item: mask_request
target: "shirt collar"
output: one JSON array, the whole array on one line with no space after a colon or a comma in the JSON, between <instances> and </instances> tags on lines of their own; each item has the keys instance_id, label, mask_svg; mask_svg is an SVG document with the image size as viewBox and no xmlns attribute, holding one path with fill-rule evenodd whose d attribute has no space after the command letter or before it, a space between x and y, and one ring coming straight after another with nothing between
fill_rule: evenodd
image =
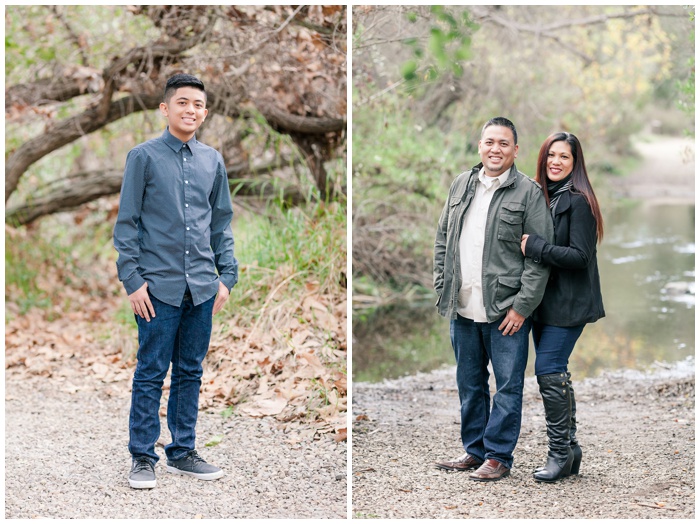
<instances>
[{"instance_id":1,"label":"shirt collar","mask_svg":"<svg viewBox=\"0 0 700 524\"><path fill-rule=\"evenodd\" d=\"M482 167L479 172L479 181L483 184L488 188L494 187L496 189L504 185L509 177L511 169L508 169L501 174L497 177L490 177L486 176L484 167Z\"/></svg>"},{"instance_id":2,"label":"shirt collar","mask_svg":"<svg viewBox=\"0 0 700 524\"><path fill-rule=\"evenodd\" d=\"M189 148L190 152L194 153L194 146L197 142L195 134L189 141L183 143L180 139L177 138L172 135L167 127L166 128L162 136L163 141L175 152L179 152L185 143Z\"/></svg>"}]
</instances>

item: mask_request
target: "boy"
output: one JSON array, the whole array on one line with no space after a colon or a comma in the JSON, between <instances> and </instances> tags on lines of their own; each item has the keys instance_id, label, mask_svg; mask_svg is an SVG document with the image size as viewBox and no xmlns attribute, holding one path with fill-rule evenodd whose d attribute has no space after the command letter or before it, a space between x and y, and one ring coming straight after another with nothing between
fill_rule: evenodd
<instances>
[{"instance_id":1,"label":"boy","mask_svg":"<svg viewBox=\"0 0 700 524\"><path fill-rule=\"evenodd\" d=\"M166 419L173 439L165 448L168 472L192 476L206 481L223 477L222 470L205 462L194 449L202 364L208 349L212 325L212 315L221 310L238 278L238 264L234 256L234 241L230 226L233 213L226 171L221 154L196 140L195 133L207 116L204 84L194 76L179 73L167 81L160 109L168 124L162 136L136 146L128 153L120 199L120 207L114 231L114 245L119 254L117 262L118 277L126 289L138 326L139 349L133 383L129 427L129 449L133 460L128 482L132 488L153 488L156 484L154 467L159 458L154 449L160 433L159 406L164 378L172 361L170 394Z\"/></svg>"}]
</instances>

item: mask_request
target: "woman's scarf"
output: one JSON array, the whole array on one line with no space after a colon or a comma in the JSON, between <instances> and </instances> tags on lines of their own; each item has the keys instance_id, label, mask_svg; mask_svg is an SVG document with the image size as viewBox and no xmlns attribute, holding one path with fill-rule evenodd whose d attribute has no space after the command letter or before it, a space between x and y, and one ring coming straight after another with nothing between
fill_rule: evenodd
<instances>
[{"instance_id":1,"label":"woman's scarf","mask_svg":"<svg viewBox=\"0 0 700 524\"><path fill-rule=\"evenodd\" d=\"M550 199L549 206L551 211L555 206L562 194L570 189L572 185L572 174L570 174L562 180L555 182L547 181L547 191L549 195Z\"/></svg>"}]
</instances>

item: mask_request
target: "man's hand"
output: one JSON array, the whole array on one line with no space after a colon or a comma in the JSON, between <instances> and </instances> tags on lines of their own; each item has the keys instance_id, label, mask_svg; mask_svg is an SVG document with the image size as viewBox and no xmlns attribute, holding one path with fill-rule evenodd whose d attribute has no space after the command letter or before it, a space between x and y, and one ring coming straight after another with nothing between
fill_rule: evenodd
<instances>
[{"instance_id":1,"label":"man's hand","mask_svg":"<svg viewBox=\"0 0 700 524\"><path fill-rule=\"evenodd\" d=\"M501 324L498 329L503 331L503 335L512 335L518 331L522 327L525 317L516 312L512 307L508 312L506 316Z\"/></svg>"},{"instance_id":2,"label":"man's hand","mask_svg":"<svg viewBox=\"0 0 700 524\"><path fill-rule=\"evenodd\" d=\"M526 255L526 245L529 235L525 234L523 234L521 240L521 249L524 256Z\"/></svg>"},{"instance_id":3,"label":"man's hand","mask_svg":"<svg viewBox=\"0 0 700 524\"><path fill-rule=\"evenodd\" d=\"M147 291L148 284L144 283L139 289L128 296L133 312L150 323L151 318L156 316L154 309Z\"/></svg>"},{"instance_id":4,"label":"man's hand","mask_svg":"<svg viewBox=\"0 0 700 524\"><path fill-rule=\"evenodd\" d=\"M213 308L213 315L219 312L223 307L229 296L229 291L227 287L221 282L219 282L219 289Z\"/></svg>"}]
</instances>

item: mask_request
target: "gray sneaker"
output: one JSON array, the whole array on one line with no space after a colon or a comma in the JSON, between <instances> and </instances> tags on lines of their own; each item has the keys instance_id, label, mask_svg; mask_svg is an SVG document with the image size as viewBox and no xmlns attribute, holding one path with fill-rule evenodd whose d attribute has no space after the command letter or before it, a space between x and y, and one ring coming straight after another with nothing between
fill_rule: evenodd
<instances>
[{"instance_id":1,"label":"gray sneaker","mask_svg":"<svg viewBox=\"0 0 700 524\"><path fill-rule=\"evenodd\" d=\"M128 479L130 486L135 489L154 488L156 487L156 479L154 466L150 459L143 457L135 457L132 462L132 467Z\"/></svg>"},{"instance_id":2,"label":"gray sneaker","mask_svg":"<svg viewBox=\"0 0 700 524\"><path fill-rule=\"evenodd\" d=\"M182 458L175 461L168 459L166 465L166 470L171 473L191 476L203 480L214 480L220 478L224 475L223 471L219 468L209 464L201 458L195 450L191 450Z\"/></svg>"}]
</instances>

